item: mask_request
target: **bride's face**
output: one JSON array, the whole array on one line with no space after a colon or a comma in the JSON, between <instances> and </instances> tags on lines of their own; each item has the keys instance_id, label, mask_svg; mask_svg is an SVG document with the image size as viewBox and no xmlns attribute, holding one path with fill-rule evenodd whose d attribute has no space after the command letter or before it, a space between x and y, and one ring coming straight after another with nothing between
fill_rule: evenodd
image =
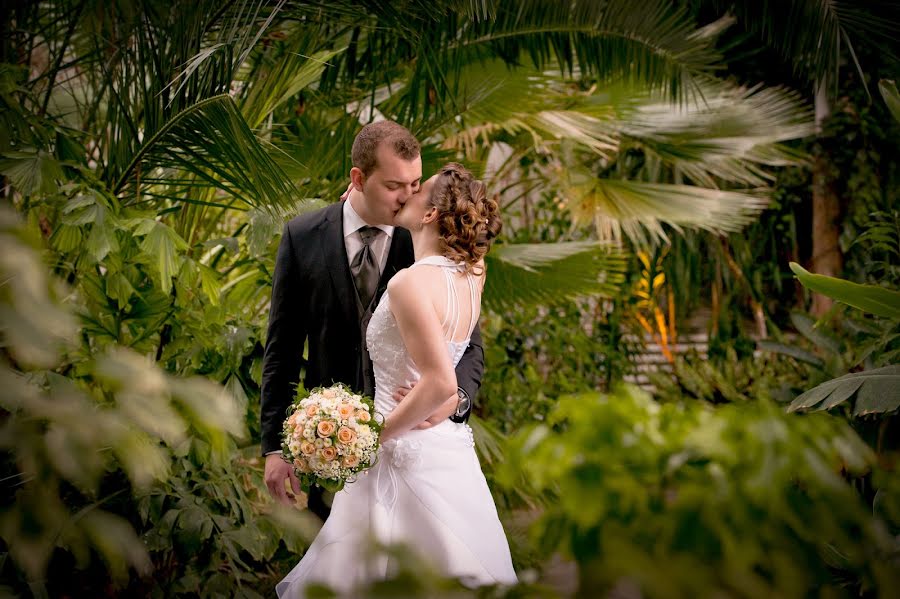
<instances>
[{"instance_id":1,"label":"bride's face","mask_svg":"<svg viewBox=\"0 0 900 599\"><path fill-rule=\"evenodd\" d=\"M425 224L426 217L435 210L429 203L429 199L436 180L439 175L434 175L423 183L417 192L410 196L406 202L397 214L394 220L394 224L412 231L417 231L422 229Z\"/></svg>"}]
</instances>

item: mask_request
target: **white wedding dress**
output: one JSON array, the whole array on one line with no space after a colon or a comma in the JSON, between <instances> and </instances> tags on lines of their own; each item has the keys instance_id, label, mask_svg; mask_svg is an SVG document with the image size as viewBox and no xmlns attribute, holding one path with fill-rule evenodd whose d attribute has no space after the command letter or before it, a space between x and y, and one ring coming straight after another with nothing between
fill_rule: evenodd
<instances>
[{"instance_id":1,"label":"white wedding dress","mask_svg":"<svg viewBox=\"0 0 900 599\"><path fill-rule=\"evenodd\" d=\"M305 597L304 588L312 584L323 584L342 594L351 594L358 585L392 576L398 566L393 555L373 551L373 540L382 545L403 544L412 548L441 574L462 579L469 586L516 583L508 543L475 452L471 428L448 420L428 429L410 431L382 445L376 465L335 495L331 514L302 559L276 587L278 597L295 599ZM371 318L366 337L374 367L376 410L387 416L396 405L391 395L397 387L408 387L420 377L404 345L386 292ZM460 302L452 281L461 268L446 258L435 256L417 261L411 268L428 265L439 267L446 273L449 312L445 324L447 350L455 367L467 347L474 323L478 293L474 276L467 275L472 318L464 341L451 340L459 322Z\"/></svg>"}]
</instances>

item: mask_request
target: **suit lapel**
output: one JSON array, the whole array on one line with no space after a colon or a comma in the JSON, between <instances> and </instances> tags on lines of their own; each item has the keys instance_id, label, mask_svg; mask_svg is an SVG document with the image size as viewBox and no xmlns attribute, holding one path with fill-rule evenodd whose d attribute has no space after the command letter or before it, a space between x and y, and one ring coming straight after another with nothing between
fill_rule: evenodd
<instances>
[{"instance_id":1,"label":"suit lapel","mask_svg":"<svg viewBox=\"0 0 900 599\"><path fill-rule=\"evenodd\" d=\"M356 292L350 271L343 231L342 203L338 202L331 206L327 213L327 218L323 224L324 230L322 249L324 257L324 262L330 275L337 299L348 321L353 322L359 319L355 301Z\"/></svg>"}]
</instances>

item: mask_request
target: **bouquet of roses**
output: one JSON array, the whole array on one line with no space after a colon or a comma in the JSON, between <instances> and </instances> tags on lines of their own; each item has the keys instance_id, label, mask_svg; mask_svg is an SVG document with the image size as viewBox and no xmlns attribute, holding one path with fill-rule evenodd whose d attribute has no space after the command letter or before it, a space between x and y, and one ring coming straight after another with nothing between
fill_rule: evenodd
<instances>
[{"instance_id":1,"label":"bouquet of roses","mask_svg":"<svg viewBox=\"0 0 900 599\"><path fill-rule=\"evenodd\" d=\"M379 434L383 427L383 416L375 412L373 400L352 392L340 383L327 388L316 388L306 397L297 397L289 410L289 415L283 426L283 458L292 464L304 490L308 492L313 484L332 491L339 491L348 482L352 482L357 474L373 465L377 455Z\"/></svg>"}]
</instances>

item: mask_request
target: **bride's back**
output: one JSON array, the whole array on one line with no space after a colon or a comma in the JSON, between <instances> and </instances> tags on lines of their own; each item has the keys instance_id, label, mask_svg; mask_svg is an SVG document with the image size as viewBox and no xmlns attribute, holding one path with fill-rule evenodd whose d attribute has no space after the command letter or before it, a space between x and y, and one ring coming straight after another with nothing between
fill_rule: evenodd
<instances>
[{"instance_id":1,"label":"bride's back","mask_svg":"<svg viewBox=\"0 0 900 599\"><path fill-rule=\"evenodd\" d=\"M415 303L433 310L435 321L441 323L440 328L416 330L413 334L418 336L442 334L442 339L430 339L446 345L450 364L455 367L468 346L472 331L480 313L481 295L484 277L466 272L462 266L440 256L431 256L418 261L394 277L403 279L404 286L416 290ZM400 305L391 301L391 284L370 321L367 333L368 351L373 362L376 387L376 407L386 413L394 406L392 391L399 387L410 387L419 380L420 372L409 352L397 322Z\"/></svg>"},{"instance_id":2,"label":"bride's back","mask_svg":"<svg viewBox=\"0 0 900 599\"><path fill-rule=\"evenodd\" d=\"M441 324L445 342L467 343L480 314L481 298L485 277L466 272L463 268L455 265L445 258L431 257L415 263L409 274L422 289L422 301L430 301Z\"/></svg>"}]
</instances>

